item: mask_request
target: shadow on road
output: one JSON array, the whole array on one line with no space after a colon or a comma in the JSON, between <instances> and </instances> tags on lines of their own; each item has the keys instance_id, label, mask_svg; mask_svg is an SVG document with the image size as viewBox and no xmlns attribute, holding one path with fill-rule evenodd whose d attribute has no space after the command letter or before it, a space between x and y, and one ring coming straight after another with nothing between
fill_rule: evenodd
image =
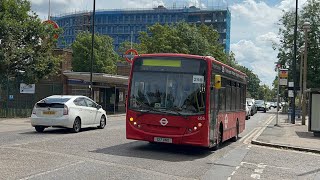
<instances>
[{"instance_id":1,"label":"shadow on road","mask_svg":"<svg viewBox=\"0 0 320 180\"><path fill-rule=\"evenodd\" d=\"M187 146L170 144L150 143L142 141L136 141L132 142L109 147L107 148L98 149L92 152L96 153L100 153L113 155L120 156L133 157L147 159L160 160L172 162L185 161L190 161L208 156L212 153L209 149L198 147Z\"/></svg>"},{"instance_id":2,"label":"shadow on road","mask_svg":"<svg viewBox=\"0 0 320 180\"><path fill-rule=\"evenodd\" d=\"M41 135L42 134L73 134L69 129L65 128L47 128L41 133L34 131L36 130L32 131L19 133L20 134L33 134L31 135L37 134ZM82 130L78 133L94 130L98 129L96 128L94 128L90 127L92 128L86 128L80 129Z\"/></svg>"}]
</instances>

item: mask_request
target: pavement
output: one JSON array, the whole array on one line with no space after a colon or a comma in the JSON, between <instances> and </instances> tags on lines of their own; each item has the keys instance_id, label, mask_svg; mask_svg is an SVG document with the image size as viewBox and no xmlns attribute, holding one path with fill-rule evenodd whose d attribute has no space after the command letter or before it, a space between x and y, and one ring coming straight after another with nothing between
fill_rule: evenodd
<instances>
[{"instance_id":1,"label":"pavement","mask_svg":"<svg viewBox=\"0 0 320 180\"><path fill-rule=\"evenodd\" d=\"M287 114L279 114L279 121L278 126L275 126L276 122L275 118L269 125L265 127L265 130L261 134L261 135L257 137L252 139L251 143L257 145L273 147L278 148L295 150L300 151L311 152L320 154L320 137L314 136L313 132L308 132L308 120L306 120L306 125L301 125L301 119L296 119L296 124L289 123Z\"/></svg>"}]
</instances>

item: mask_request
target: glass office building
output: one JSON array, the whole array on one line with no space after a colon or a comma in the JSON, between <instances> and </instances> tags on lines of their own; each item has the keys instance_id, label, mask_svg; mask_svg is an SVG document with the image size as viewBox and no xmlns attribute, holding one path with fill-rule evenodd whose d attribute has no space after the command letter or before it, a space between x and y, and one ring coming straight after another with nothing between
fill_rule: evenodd
<instances>
[{"instance_id":1,"label":"glass office building","mask_svg":"<svg viewBox=\"0 0 320 180\"><path fill-rule=\"evenodd\" d=\"M190 23L213 25L220 34L219 42L223 45L225 52L229 53L230 49L230 30L231 16L230 12L227 8L223 9L212 8L202 9L192 6L188 8L172 8L170 9L163 6L158 6L157 8L149 9L137 9L131 10L127 9L119 10L100 10L96 11L95 22L95 31L96 33L108 35L114 39L114 46L116 50L122 42L131 40L131 36L133 42L138 42L139 31L146 31L148 26L150 26L156 23L165 24L169 24L182 21ZM92 12L77 12L53 17L52 20L56 21L60 27L64 29L64 33L59 37L58 46L60 48L64 48L70 46L75 41L77 33L84 31L91 31Z\"/></svg>"}]
</instances>

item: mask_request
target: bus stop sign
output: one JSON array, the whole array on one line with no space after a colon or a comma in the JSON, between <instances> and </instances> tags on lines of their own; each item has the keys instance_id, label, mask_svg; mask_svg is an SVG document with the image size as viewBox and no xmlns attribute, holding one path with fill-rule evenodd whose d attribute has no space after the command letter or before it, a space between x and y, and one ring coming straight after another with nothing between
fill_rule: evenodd
<instances>
[{"instance_id":1,"label":"bus stop sign","mask_svg":"<svg viewBox=\"0 0 320 180\"><path fill-rule=\"evenodd\" d=\"M125 55L124 56L126 61L130 63L132 63L133 55L132 57L132 53L134 55L138 55L138 52L134 49L128 49L125 53Z\"/></svg>"}]
</instances>

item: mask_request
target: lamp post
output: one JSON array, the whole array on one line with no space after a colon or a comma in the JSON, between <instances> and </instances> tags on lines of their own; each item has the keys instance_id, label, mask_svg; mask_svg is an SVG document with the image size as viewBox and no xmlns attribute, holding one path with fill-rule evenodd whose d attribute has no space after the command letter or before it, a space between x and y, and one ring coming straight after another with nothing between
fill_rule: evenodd
<instances>
[{"instance_id":1,"label":"lamp post","mask_svg":"<svg viewBox=\"0 0 320 180\"><path fill-rule=\"evenodd\" d=\"M293 84L294 82L293 89L293 96L291 106L292 110L291 119L291 123L294 124L295 124L295 107L296 89L296 70L296 63L297 45L296 46L297 38L297 27L298 21L297 23L298 17L298 0L296 0L295 17L294 37L294 52L292 64L292 70Z\"/></svg>"},{"instance_id":2,"label":"lamp post","mask_svg":"<svg viewBox=\"0 0 320 180\"><path fill-rule=\"evenodd\" d=\"M302 107L302 94L303 90L302 86L303 78L302 80L303 70L303 57L304 49L305 49L304 45L300 47L300 54L301 52L300 57L301 55L300 64L300 71L299 75L300 75L299 85L300 89L299 94L299 108L301 111Z\"/></svg>"},{"instance_id":3,"label":"lamp post","mask_svg":"<svg viewBox=\"0 0 320 180\"><path fill-rule=\"evenodd\" d=\"M94 53L94 34L95 18L95 2L97 1L93 0L93 8L92 23L92 36L91 51L91 64L90 79L90 88L89 86L90 92L90 96L93 100L93 76L92 78L93 74L93 69Z\"/></svg>"},{"instance_id":4,"label":"lamp post","mask_svg":"<svg viewBox=\"0 0 320 180\"><path fill-rule=\"evenodd\" d=\"M308 38L308 32L310 29L310 24L309 22L305 22L303 25L303 28L305 36L304 57L304 63L303 80L303 91L302 108L302 125L305 125L306 107L306 93L307 75L307 56Z\"/></svg>"}]
</instances>

